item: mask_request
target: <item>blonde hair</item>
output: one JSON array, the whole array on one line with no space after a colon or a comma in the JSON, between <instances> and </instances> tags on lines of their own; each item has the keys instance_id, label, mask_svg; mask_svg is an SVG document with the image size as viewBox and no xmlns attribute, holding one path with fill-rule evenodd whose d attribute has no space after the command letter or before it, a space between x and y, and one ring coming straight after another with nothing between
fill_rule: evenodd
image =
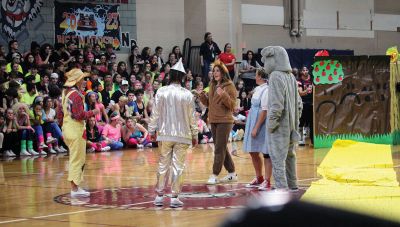
<instances>
[{"instance_id":1,"label":"blonde hair","mask_svg":"<svg viewBox=\"0 0 400 227\"><path fill-rule=\"evenodd\" d=\"M28 106L24 103L19 102L15 104L12 107L13 112L16 114L18 114L18 110L22 107L24 108L25 112L25 113L29 114L29 110Z\"/></svg>"},{"instance_id":2,"label":"blonde hair","mask_svg":"<svg viewBox=\"0 0 400 227\"><path fill-rule=\"evenodd\" d=\"M128 98L125 96L121 96L119 99L119 101L126 102L128 102Z\"/></svg>"}]
</instances>

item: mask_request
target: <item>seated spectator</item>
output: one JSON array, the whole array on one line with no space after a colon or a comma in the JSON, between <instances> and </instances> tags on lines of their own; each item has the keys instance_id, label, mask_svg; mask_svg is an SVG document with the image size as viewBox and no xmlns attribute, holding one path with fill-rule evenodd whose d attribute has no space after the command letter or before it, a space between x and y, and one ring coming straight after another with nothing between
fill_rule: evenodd
<instances>
[{"instance_id":1,"label":"seated spectator","mask_svg":"<svg viewBox=\"0 0 400 227\"><path fill-rule=\"evenodd\" d=\"M3 129L4 137L3 146L4 154L7 156L16 156L15 154L18 142L19 142L18 130L18 126L16 121L15 116L13 109L9 108L6 110L5 119L5 125Z\"/></svg>"},{"instance_id":2,"label":"seated spectator","mask_svg":"<svg viewBox=\"0 0 400 227\"><path fill-rule=\"evenodd\" d=\"M12 56L12 60L6 67L6 71L7 73L11 73L13 71L17 73L22 75L23 74L23 70L21 64L20 66L21 61L21 57L20 57L19 53L14 53Z\"/></svg>"},{"instance_id":3,"label":"seated spectator","mask_svg":"<svg viewBox=\"0 0 400 227\"><path fill-rule=\"evenodd\" d=\"M28 68L28 72L29 73L25 74L25 78L29 76L33 76L34 78L34 83L36 83L40 82L41 78L42 77L38 74L38 70L37 65L31 65L29 69Z\"/></svg>"},{"instance_id":4,"label":"seated spectator","mask_svg":"<svg viewBox=\"0 0 400 227\"><path fill-rule=\"evenodd\" d=\"M35 138L34 136L35 130L31 127L30 123L29 114L29 110L27 105L23 103L17 103L17 104L13 106L13 110L16 114L15 118L16 118L17 127L20 135L21 135L20 152L20 156L25 156L36 155L40 154L33 149L33 142Z\"/></svg>"},{"instance_id":5,"label":"seated spectator","mask_svg":"<svg viewBox=\"0 0 400 227\"><path fill-rule=\"evenodd\" d=\"M205 144L209 142L212 143L213 141L211 132L207 125L201 118L201 113L202 113L200 109L196 109L195 116L197 121L198 129L198 140L200 144Z\"/></svg>"},{"instance_id":6,"label":"seated spectator","mask_svg":"<svg viewBox=\"0 0 400 227\"><path fill-rule=\"evenodd\" d=\"M234 141L242 140L244 135L244 131L246 123L246 117L240 114L240 109L236 107L233 113L234 123L230 136L231 137L230 139Z\"/></svg>"},{"instance_id":7,"label":"seated spectator","mask_svg":"<svg viewBox=\"0 0 400 227\"><path fill-rule=\"evenodd\" d=\"M37 93L38 91L39 95L47 95L49 92L49 88L48 90L49 84L49 76L45 74L46 75L41 76L41 78L40 82L37 82L36 85Z\"/></svg>"},{"instance_id":8,"label":"seated spectator","mask_svg":"<svg viewBox=\"0 0 400 227\"><path fill-rule=\"evenodd\" d=\"M148 147L152 147L152 144L150 140L150 137L147 130L141 125L136 122L136 120L131 117L126 120L126 125L122 127L122 136L127 146L132 146L138 148Z\"/></svg>"},{"instance_id":9,"label":"seated spectator","mask_svg":"<svg viewBox=\"0 0 400 227\"><path fill-rule=\"evenodd\" d=\"M37 149L39 154L44 155L46 155L46 151L45 153L43 149L48 148L44 141L44 135L42 125L44 123L42 117L43 113L42 110L42 106L38 103L33 103L33 105L31 109L29 114L31 123L31 125L35 131L37 143L38 144ZM49 153L56 154L57 152L50 148Z\"/></svg>"},{"instance_id":10,"label":"seated spectator","mask_svg":"<svg viewBox=\"0 0 400 227\"><path fill-rule=\"evenodd\" d=\"M86 135L88 152L95 152L93 151L99 152L103 152L111 150L110 146L107 146L107 142L102 137L96 124L96 120L94 116L91 116L87 121L85 135Z\"/></svg>"},{"instance_id":11,"label":"seated spectator","mask_svg":"<svg viewBox=\"0 0 400 227\"><path fill-rule=\"evenodd\" d=\"M145 105L143 99L144 94L143 90L139 90L135 92L136 100L135 104L138 111L135 117L135 118L139 123L144 124L146 123L144 119L146 119L148 118L147 114L145 110Z\"/></svg>"},{"instance_id":12,"label":"seated spectator","mask_svg":"<svg viewBox=\"0 0 400 227\"><path fill-rule=\"evenodd\" d=\"M116 104L118 102L120 97L123 96L127 97L127 93L129 89L129 85L128 81L124 80L121 83L121 85L118 90L115 91L111 98Z\"/></svg>"},{"instance_id":13,"label":"seated spectator","mask_svg":"<svg viewBox=\"0 0 400 227\"><path fill-rule=\"evenodd\" d=\"M30 83L29 82L26 86L26 93L22 95L21 100L19 100L23 103L28 104L26 105L31 106L33 102L34 99L36 98L37 94L36 88L34 84Z\"/></svg>"},{"instance_id":14,"label":"seated spectator","mask_svg":"<svg viewBox=\"0 0 400 227\"><path fill-rule=\"evenodd\" d=\"M1 104L0 109L1 114L4 114L6 110L10 108L17 103L18 103L18 92L17 88L13 87L11 87L7 89L5 93L5 98L4 96L1 100Z\"/></svg>"},{"instance_id":15,"label":"seated spectator","mask_svg":"<svg viewBox=\"0 0 400 227\"><path fill-rule=\"evenodd\" d=\"M127 104L128 104L128 98L125 96L121 96L119 99L118 103L116 105L118 106L119 114L122 118L121 120L123 121L129 117L132 116L132 112L130 112L130 109Z\"/></svg>"},{"instance_id":16,"label":"seated spectator","mask_svg":"<svg viewBox=\"0 0 400 227\"><path fill-rule=\"evenodd\" d=\"M105 108L103 104L99 102L99 97L97 92L91 91L90 93L89 91L85 98L85 110L88 111L95 109L97 109L101 112L99 114L95 115L96 125L96 127L98 127L101 133L103 128L105 124L109 122L108 116Z\"/></svg>"},{"instance_id":17,"label":"seated spectator","mask_svg":"<svg viewBox=\"0 0 400 227\"><path fill-rule=\"evenodd\" d=\"M118 64L117 69L117 73L121 75L121 76L126 78L127 80L129 77L129 75L127 71L126 63L124 61L120 61Z\"/></svg>"},{"instance_id":18,"label":"seated spectator","mask_svg":"<svg viewBox=\"0 0 400 227\"><path fill-rule=\"evenodd\" d=\"M110 123L105 125L102 134L108 146L110 146L111 150L119 150L123 147L123 143L121 141L121 130L120 117L118 113L117 112L113 112L110 117Z\"/></svg>"},{"instance_id":19,"label":"seated spectator","mask_svg":"<svg viewBox=\"0 0 400 227\"><path fill-rule=\"evenodd\" d=\"M45 97L43 101L44 105L42 109L42 118L44 123L43 124L45 130L47 143L50 151L53 147L55 151L59 153L63 153L67 151L66 149L61 146L59 146L59 144L64 142L64 138L61 130L59 126L56 122L56 112L54 108L53 101L50 97Z\"/></svg>"},{"instance_id":20,"label":"seated spectator","mask_svg":"<svg viewBox=\"0 0 400 227\"><path fill-rule=\"evenodd\" d=\"M106 82L104 85L104 89L100 92L101 96L102 102L104 105L107 111L106 111L107 113L110 107L111 95L113 85L112 82ZM112 103L111 104L112 106Z\"/></svg>"},{"instance_id":21,"label":"seated spectator","mask_svg":"<svg viewBox=\"0 0 400 227\"><path fill-rule=\"evenodd\" d=\"M245 90L242 90L240 94L240 114L246 116L248 112L251 107L251 99Z\"/></svg>"}]
</instances>

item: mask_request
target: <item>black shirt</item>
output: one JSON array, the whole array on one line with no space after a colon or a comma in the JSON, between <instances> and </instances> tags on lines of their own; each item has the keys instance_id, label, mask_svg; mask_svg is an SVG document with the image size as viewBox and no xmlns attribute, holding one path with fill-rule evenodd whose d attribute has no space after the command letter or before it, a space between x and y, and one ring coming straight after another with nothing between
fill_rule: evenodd
<instances>
[{"instance_id":1,"label":"black shirt","mask_svg":"<svg viewBox=\"0 0 400 227\"><path fill-rule=\"evenodd\" d=\"M216 59L214 58L221 53L221 51L218 46L215 42L207 43L209 42L205 42L201 44L200 49L200 55L204 57L202 58L207 61L212 62Z\"/></svg>"}]
</instances>

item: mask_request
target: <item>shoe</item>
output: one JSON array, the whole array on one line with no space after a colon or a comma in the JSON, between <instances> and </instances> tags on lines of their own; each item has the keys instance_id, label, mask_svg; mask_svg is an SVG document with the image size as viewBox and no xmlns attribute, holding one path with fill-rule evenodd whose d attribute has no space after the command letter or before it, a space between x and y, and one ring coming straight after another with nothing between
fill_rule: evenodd
<instances>
[{"instance_id":1,"label":"shoe","mask_svg":"<svg viewBox=\"0 0 400 227\"><path fill-rule=\"evenodd\" d=\"M47 155L47 153L46 152L42 150L42 151L39 152L40 155Z\"/></svg>"},{"instance_id":2,"label":"shoe","mask_svg":"<svg viewBox=\"0 0 400 227\"><path fill-rule=\"evenodd\" d=\"M153 203L155 206L163 206L163 202L164 198L165 197L157 195Z\"/></svg>"},{"instance_id":3,"label":"shoe","mask_svg":"<svg viewBox=\"0 0 400 227\"><path fill-rule=\"evenodd\" d=\"M34 155L39 155L39 153L32 149L28 149L28 151L30 154L36 156Z\"/></svg>"},{"instance_id":4,"label":"shoe","mask_svg":"<svg viewBox=\"0 0 400 227\"><path fill-rule=\"evenodd\" d=\"M101 152L105 152L110 150L111 149L110 146L106 146L102 148L101 147Z\"/></svg>"},{"instance_id":5,"label":"shoe","mask_svg":"<svg viewBox=\"0 0 400 227\"><path fill-rule=\"evenodd\" d=\"M245 185L246 188L257 188L261 185L264 180L263 177L261 183L256 176L251 182Z\"/></svg>"},{"instance_id":6,"label":"shoe","mask_svg":"<svg viewBox=\"0 0 400 227\"><path fill-rule=\"evenodd\" d=\"M236 139L239 141L243 139L244 135L244 130L243 129L239 129L236 134Z\"/></svg>"},{"instance_id":7,"label":"shoe","mask_svg":"<svg viewBox=\"0 0 400 227\"><path fill-rule=\"evenodd\" d=\"M49 136L51 137L47 137L46 143L49 144L56 142L58 140L56 138Z\"/></svg>"},{"instance_id":8,"label":"shoe","mask_svg":"<svg viewBox=\"0 0 400 227\"><path fill-rule=\"evenodd\" d=\"M58 153L62 153L61 149L58 147L54 147L54 150Z\"/></svg>"},{"instance_id":9,"label":"shoe","mask_svg":"<svg viewBox=\"0 0 400 227\"><path fill-rule=\"evenodd\" d=\"M8 156L11 157L16 157L16 155L12 150L8 150L10 151L6 151L8 152Z\"/></svg>"},{"instance_id":10,"label":"shoe","mask_svg":"<svg viewBox=\"0 0 400 227\"><path fill-rule=\"evenodd\" d=\"M31 154L26 150L21 150L20 155L21 156L30 156Z\"/></svg>"},{"instance_id":11,"label":"shoe","mask_svg":"<svg viewBox=\"0 0 400 227\"><path fill-rule=\"evenodd\" d=\"M207 182L208 185L212 185L217 184L219 183L218 179L216 175L212 174L212 176L211 174Z\"/></svg>"},{"instance_id":12,"label":"shoe","mask_svg":"<svg viewBox=\"0 0 400 227\"><path fill-rule=\"evenodd\" d=\"M38 146L43 149L47 148L49 147L45 144L43 143Z\"/></svg>"},{"instance_id":13,"label":"shoe","mask_svg":"<svg viewBox=\"0 0 400 227\"><path fill-rule=\"evenodd\" d=\"M183 206L184 204L183 202L178 199L180 198L171 198L170 207L173 208L178 208Z\"/></svg>"},{"instance_id":14,"label":"shoe","mask_svg":"<svg viewBox=\"0 0 400 227\"><path fill-rule=\"evenodd\" d=\"M86 191L81 188L77 188L79 189L76 191L72 191L71 189L71 196L72 198L77 197L88 197L90 196L90 192Z\"/></svg>"},{"instance_id":15,"label":"shoe","mask_svg":"<svg viewBox=\"0 0 400 227\"><path fill-rule=\"evenodd\" d=\"M299 141L299 146L305 146L305 142L306 141L303 140Z\"/></svg>"},{"instance_id":16,"label":"shoe","mask_svg":"<svg viewBox=\"0 0 400 227\"><path fill-rule=\"evenodd\" d=\"M200 144L206 144L207 143L206 139L202 139L200 142Z\"/></svg>"},{"instance_id":17,"label":"shoe","mask_svg":"<svg viewBox=\"0 0 400 227\"><path fill-rule=\"evenodd\" d=\"M295 188L290 188L289 191L291 193L295 193L299 191L299 188L297 187L293 187Z\"/></svg>"},{"instance_id":18,"label":"shoe","mask_svg":"<svg viewBox=\"0 0 400 227\"><path fill-rule=\"evenodd\" d=\"M141 144L138 144L137 147L139 149L143 149L145 147Z\"/></svg>"},{"instance_id":19,"label":"shoe","mask_svg":"<svg viewBox=\"0 0 400 227\"><path fill-rule=\"evenodd\" d=\"M272 189L271 186L270 180L263 180L265 181L261 184L260 185L258 188L259 191L268 191Z\"/></svg>"},{"instance_id":20,"label":"shoe","mask_svg":"<svg viewBox=\"0 0 400 227\"><path fill-rule=\"evenodd\" d=\"M236 173L228 173L228 175L222 178L221 181L221 182L225 183L236 182L238 181L238 178Z\"/></svg>"},{"instance_id":21,"label":"shoe","mask_svg":"<svg viewBox=\"0 0 400 227\"><path fill-rule=\"evenodd\" d=\"M59 148L61 151L61 153L63 153L67 152L67 148L66 150L63 146L59 146Z\"/></svg>"},{"instance_id":22,"label":"shoe","mask_svg":"<svg viewBox=\"0 0 400 227\"><path fill-rule=\"evenodd\" d=\"M95 148L91 147L92 148L87 149L87 153L91 153L95 152Z\"/></svg>"},{"instance_id":23,"label":"shoe","mask_svg":"<svg viewBox=\"0 0 400 227\"><path fill-rule=\"evenodd\" d=\"M57 154L57 152L52 148L50 148L49 151L49 153L53 154Z\"/></svg>"},{"instance_id":24,"label":"shoe","mask_svg":"<svg viewBox=\"0 0 400 227\"><path fill-rule=\"evenodd\" d=\"M147 144L144 146L147 148L152 148L152 143L151 142Z\"/></svg>"},{"instance_id":25,"label":"shoe","mask_svg":"<svg viewBox=\"0 0 400 227\"><path fill-rule=\"evenodd\" d=\"M213 138L210 138L208 141L208 143L213 143Z\"/></svg>"}]
</instances>

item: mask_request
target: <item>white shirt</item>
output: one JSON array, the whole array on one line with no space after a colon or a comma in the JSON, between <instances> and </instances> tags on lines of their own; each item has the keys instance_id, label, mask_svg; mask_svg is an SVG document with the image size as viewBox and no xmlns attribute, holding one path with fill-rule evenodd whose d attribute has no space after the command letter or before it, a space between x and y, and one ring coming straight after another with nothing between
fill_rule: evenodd
<instances>
[{"instance_id":1,"label":"white shirt","mask_svg":"<svg viewBox=\"0 0 400 227\"><path fill-rule=\"evenodd\" d=\"M252 99L260 99L261 101L261 109L263 110L267 110L268 102L268 85L269 84L265 83L261 85L256 87L254 90L254 95L253 93ZM259 96L263 95L262 96L262 97Z\"/></svg>"},{"instance_id":2,"label":"white shirt","mask_svg":"<svg viewBox=\"0 0 400 227\"><path fill-rule=\"evenodd\" d=\"M237 121L245 121L246 119L246 117L240 114L236 115L237 116L233 115L234 120Z\"/></svg>"}]
</instances>

